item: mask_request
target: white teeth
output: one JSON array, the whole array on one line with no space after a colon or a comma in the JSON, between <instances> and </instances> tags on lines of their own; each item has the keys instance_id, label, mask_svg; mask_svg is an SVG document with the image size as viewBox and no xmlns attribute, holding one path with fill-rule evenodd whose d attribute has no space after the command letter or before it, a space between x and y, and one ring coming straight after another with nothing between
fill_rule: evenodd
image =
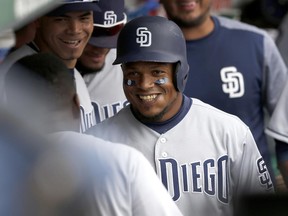
<instances>
[{"instance_id":1,"label":"white teeth","mask_svg":"<svg viewBox=\"0 0 288 216\"><path fill-rule=\"evenodd\" d=\"M62 42L73 45L77 45L80 41L79 40L71 41L66 40Z\"/></svg>"},{"instance_id":2,"label":"white teeth","mask_svg":"<svg viewBox=\"0 0 288 216\"><path fill-rule=\"evenodd\" d=\"M144 96L140 96L139 95L140 99L148 101L151 101L157 97L157 95L148 95Z\"/></svg>"}]
</instances>

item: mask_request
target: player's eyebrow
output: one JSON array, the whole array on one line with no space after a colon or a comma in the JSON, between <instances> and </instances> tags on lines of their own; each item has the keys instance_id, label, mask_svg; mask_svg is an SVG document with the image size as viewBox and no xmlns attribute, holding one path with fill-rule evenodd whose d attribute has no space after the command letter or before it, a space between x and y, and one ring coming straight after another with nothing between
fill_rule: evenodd
<instances>
[{"instance_id":1,"label":"player's eyebrow","mask_svg":"<svg viewBox=\"0 0 288 216\"><path fill-rule=\"evenodd\" d=\"M83 14L78 15L78 17L83 17L91 15L92 12L90 11L86 12L81 13ZM68 18L73 17L71 15L67 14L63 14L58 16L59 17L63 17Z\"/></svg>"},{"instance_id":2,"label":"player's eyebrow","mask_svg":"<svg viewBox=\"0 0 288 216\"><path fill-rule=\"evenodd\" d=\"M169 63L155 62L156 63L152 62L150 66L150 68L153 68L151 69L155 68L164 67L168 67L169 65Z\"/></svg>"},{"instance_id":3,"label":"player's eyebrow","mask_svg":"<svg viewBox=\"0 0 288 216\"><path fill-rule=\"evenodd\" d=\"M88 12L86 12L80 15L80 17L87 16L91 15L92 12L90 11Z\"/></svg>"}]
</instances>

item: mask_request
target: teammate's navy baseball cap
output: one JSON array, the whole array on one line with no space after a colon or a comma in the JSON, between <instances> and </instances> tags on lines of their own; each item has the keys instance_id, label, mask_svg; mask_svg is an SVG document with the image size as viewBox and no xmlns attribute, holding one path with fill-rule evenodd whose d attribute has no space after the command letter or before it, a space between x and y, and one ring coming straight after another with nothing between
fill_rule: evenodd
<instances>
[{"instance_id":1,"label":"teammate's navy baseball cap","mask_svg":"<svg viewBox=\"0 0 288 216\"><path fill-rule=\"evenodd\" d=\"M66 13L74 11L88 11L99 12L100 10L98 3L99 5L99 0L60 0L59 3L59 7L57 7L46 15L49 16L60 16ZM101 0L104 1L106 0Z\"/></svg>"},{"instance_id":2,"label":"teammate's navy baseball cap","mask_svg":"<svg viewBox=\"0 0 288 216\"><path fill-rule=\"evenodd\" d=\"M94 22L94 30L90 39L89 44L99 47L108 48L116 48L118 35L120 31L123 27L127 21L127 17L125 13L124 4L124 0L100 0L98 5L102 11L94 12L93 16Z\"/></svg>"}]
</instances>

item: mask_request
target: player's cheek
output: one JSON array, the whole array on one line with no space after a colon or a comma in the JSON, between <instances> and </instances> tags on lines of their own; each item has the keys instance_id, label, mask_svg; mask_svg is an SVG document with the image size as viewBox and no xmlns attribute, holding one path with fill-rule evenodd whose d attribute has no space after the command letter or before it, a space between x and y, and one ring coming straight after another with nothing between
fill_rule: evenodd
<instances>
[{"instance_id":1,"label":"player's cheek","mask_svg":"<svg viewBox=\"0 0 288 216\"><path fill-rule=\"evenodd\" d=\"M127 100L131 102L131 101L135 99L132 98L135 98L135 95L133 95L133 87L129 87L123 83L123 87L124 93L127 99Z\"/></svg>"}]
</instances>

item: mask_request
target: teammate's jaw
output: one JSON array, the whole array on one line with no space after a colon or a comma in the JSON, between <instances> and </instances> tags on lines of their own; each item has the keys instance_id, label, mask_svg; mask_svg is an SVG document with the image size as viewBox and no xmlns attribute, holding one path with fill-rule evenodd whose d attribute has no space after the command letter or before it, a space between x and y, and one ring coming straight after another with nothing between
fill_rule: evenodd
<instances>
[{"instance_id":1,"label":"teammate's jaw","mask_svg":"<svg viewBox=\"0 0 288 216\"><path fill-rule=\"evenodd\" d=\"M207 16L210 10L212 4L212 0L161 0L161 4L162 3L169 18L174 21L180 26L196 26L201 24Z\"/></svg>"},{"instance_id":2,"label":"teammate's jaw","mask_svg":"<svg viewBox=\"0 0 288 216\"><path fill-rule=\"evenodd\" d=\"M81 56L78 60L81 64L81 65L87 69L95 72L101 70L103 67L104 66L106 57L110 49L106 48L104 48L96 47L88 43L85 48Z\"/></svg>"}]
</instances>

